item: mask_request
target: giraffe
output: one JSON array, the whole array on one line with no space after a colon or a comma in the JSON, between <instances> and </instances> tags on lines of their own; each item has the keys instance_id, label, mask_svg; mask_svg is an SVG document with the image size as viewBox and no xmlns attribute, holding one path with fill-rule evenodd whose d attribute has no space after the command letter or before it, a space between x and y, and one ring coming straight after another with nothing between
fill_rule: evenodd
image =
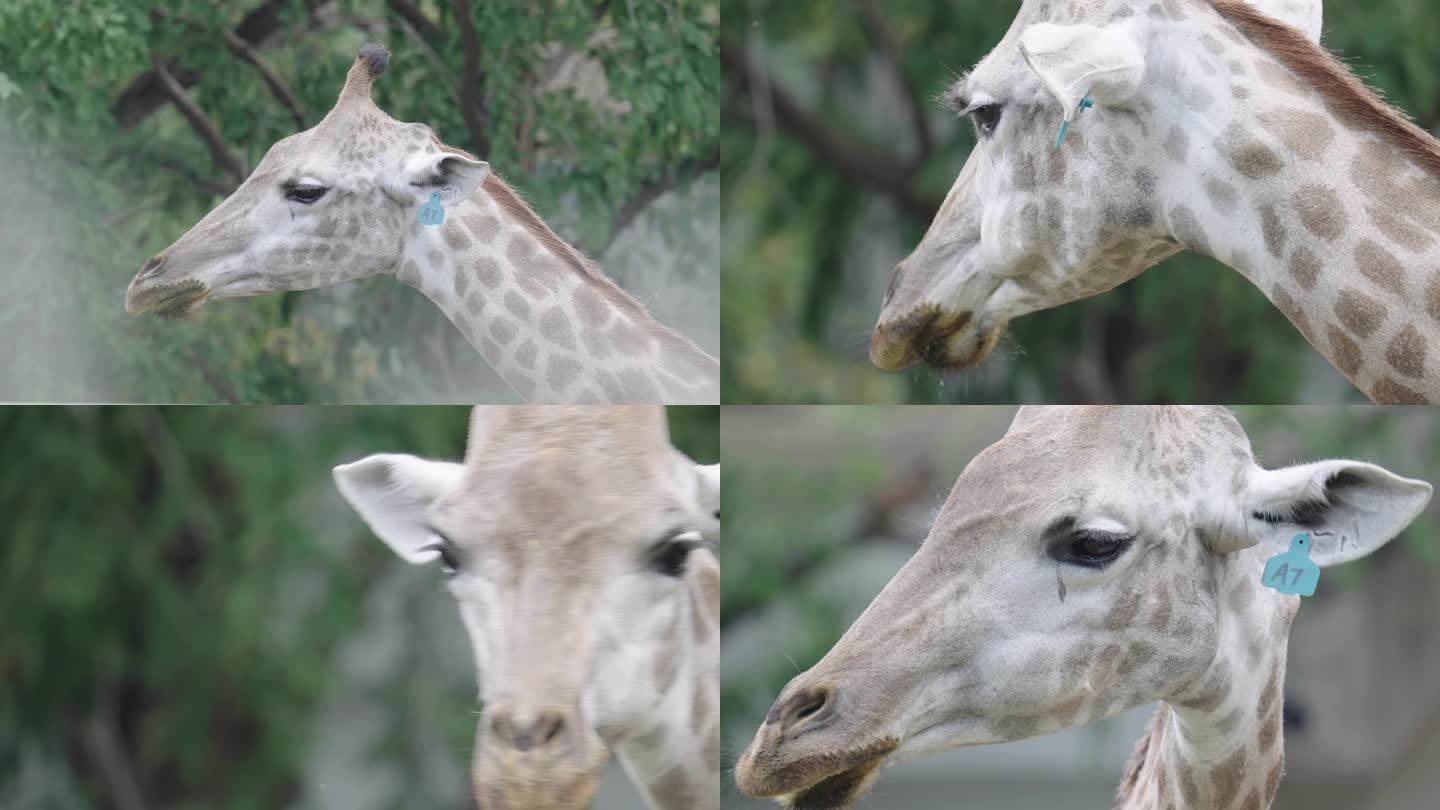
<instances>
[{"instance_id":1,"label":"giraffe","mask_svg":"<svg viewBox=\"0 0 1440 810\"><path fill-rule=\"evenodd\" d=\"M1013 318L1106 292L1183 248L1214 257L1256 285L1313 346L1367 396L1381 403L1439 402L1440 311L1440 143L1383 102L1319 44L1320 0L1280 0L1254 5L1235 0L1025 0L1010 29L995 50L945 92L943 101L975 124L979 142L920 243L892 274L871 341L870 358L880 368L895 369L922 362L946 371L980 364ZM1055 147L1063 116L1069 123L1067 136ZM1088 95L1094 109L1079 108Z\"/></svg>"},{"instance_id":2,"label":"giraffe","mask_svg":"<svg viewBox=\"0 0 1440 810\"><path fill-rule=\"evenodd\" d=\"M277 141L238 189L168 248L146 261L127 289L126 307L133 315L149 309L169 318L194 314L210 299L314 288L385 273L421 291L444 312L488 363L525 401L619 403L719 403L718 362L687 338L665 326L576 249L561 240L483 160L441 143L429 126L393 120L371 100L371 85L384 71L390 54L374 42L362 47L334 107L316 127ZM435 194L446 213L440 226L421 224L418 211Z\"/></svg>"},{"instance_id":3,"label":"giraffe","mask_svg":"<svg viewBox=\"0 0 1440 810\"><path fill-rule=\"evenodd\" d=\"M718 586L719 466L697 466L670 445L663 409L657 406L495 406L474 408L464 464L383 453L334 468L338 489L370 528L406 562L440 562L473 646L483 710L472 771L476 797L485 810L575 810L589 806L602 768L613 750L653 810L719 810Z\"/></svg>"},{"instance_id":4,"label":"giraffe","mask_svg":"<svg viewBox=\"0 0 1440 810\"><path fill-rule=\"evenodd\" d=\"M1300 599L1261 585L1264 564L1300 531L1313 536L1312 560L1323 567L1359 558L1387 542L1425 509L1433 487L1361 461L1329 460L1269 471L1257 465L1243 427L1221 407L1079 407L1021 408L1004 437L976 456L962 472L919 550L817 664L788 683L736 765L736 784L749 795L774 797L796 809L839 808L859 801L886 760L965 746L1010 741L1071 728L1159 700L1152 724L1128 764L1114 806L1122 809L1259 810L1270 806L1283 770L1281 705L1288 633Z\"/></svg>"}]
</instances>

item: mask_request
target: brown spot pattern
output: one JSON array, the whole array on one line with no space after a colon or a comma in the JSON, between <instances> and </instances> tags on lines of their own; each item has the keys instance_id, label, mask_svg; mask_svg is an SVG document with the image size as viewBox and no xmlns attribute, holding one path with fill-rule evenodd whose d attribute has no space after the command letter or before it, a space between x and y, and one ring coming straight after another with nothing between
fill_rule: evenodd
<instances>
[{"instance_id":1,"label":"brown spot pattern","mask_svg":"<svg viewBox=\"0 0 1440 810\"><path fill-rule=\"evenodd\" d=\"M514 360L519 367L526 370L533 370L535 366L537 354L537 348L533 340L527 339L515 350L514 356Z\"/></svg>"},{"instance_id":2,"label":"brown spot pattern","mask_svg":"<svg viewBox=\"0 0 1440 810\"><path fill-rule=\"evenodd\" d=\"M506 292L504 298L504 302L508 310L523 321L529 318L530 310L530 304L519 293L512 289Z\"/></svg>"},{"instance_id":3,"label":"brown spot pattern","mask_svg":"<svg viewBox=\"0 0 1440 810\"><path fill-rule=\"evenodd\" d=\"M1398 259L1374 241L1364 238L1355 248L1355 257L1359 271L1378 286L1399 295L1405 295L1404 270Z\"/></svg>"},{"instance_id":4,"label":"brown spot pattern","mask_svg":"<svg viewBox=\"0 0 1440 810\"><path fill-rule=\"evenodd\" d=\"M1276 284L1270 295L1274 300L1274 304L1290 321L1311 344L1315 343L1315 337L1310 329L1310 320L1295 299L1295 295L1291 295L1289 290Z\"/></svg>"},{"instance_id":5,"label":"brown spot pattern","mask_svg":"<svg viewBox=\"0 0 1440 810\"><path fill-rule=\"evenodd\" d=\"M488 288L494 288L500 286L502 279L502 272L496 260L487 256L476 258L474 267L477 278L482 285Z\"/></svg>"},{"instance_id":6,"label":"brown spot pattern","mask_svg":"<svg viewBox=\"0 0 1440 810\"><path fill-rule=\"evenodd\" d=\"M572 351L576 345L574 334L567 315L561 307L553 306L544 313L539 322L539 331L541 336L555 344Z\"/></svg>"},{"instance_id":7,"label":"brown spot pattern","mask_svg":"<svg viewBox=\"0 0 1440 810\"><path fill-rule=\"evenodd\" d=\"M1257 123L1284 145L1286 149L1303 159L1317 161L1325 157L1328 148L1334 140L1335 132L1328 119L1321 114L1283 107L1259 113L1256 117Z\"/></svg>"},{"instance_id":8,"label":"brown spot pattern","mask_svg":"<svg viewBox=\"0 0 1440 810\"><path fill-rule=\"evenodd\" d=\"M1412 324L1408 324L1393 337L1387 349L1386 356L1391 366L1402 375L1415 379L1422 379L1424 375L1424 368L1427 351L1427 341L1423 334Z\"/></svg>"},{"instance_id":9,"label":"brown spot pattern","mask_svg":"<svg viewBox=\"0 0 1440 810\"><path fill-rule=\"evenodd\" d=\"M1294 204L1303 225L1313 234L1328 241L1335 241L1345 232L1345 221L1342 203L1337 193L1327 186L1316 184L1308 184L1297 190L1294 196Z\"/></svg>"},{"instance_id":10,"label":"brown spot pattern","mask_svg":"<svg viewBox=\"0 0 1440 810\"><path fill-rule=\"evenodd\" d=\"M570 387L578 376L581 369L581 364L570 356L555 354L550 356L547 366L546 381L554 391L563 391Z\"/></svg>"},{"instance_id":11,"label":"brown spot pattern","mask_svg":"<svg viewBox=\"0 0 1440 810\"><path fill-rule=\"evenodd\" d=\"M1273 150L1257 140L1237 124L1231 124L1227 128L1219 147L1220 151L1242 175L1252 179L1258 179L1278 174L1283 167L1283 163Z\"/></svg>"},{"instance_id":12,"label":"brown spot pattern","mask_svg":"<svg viewBox=\"0 0 1440 810\"><path fill-rule=\"evenodd\" d=\"M1263 204L1258 208L1261 216L1262 232L1267 250L1274 258L1282 258L1287 237L1287 233L1274 206L1269 204Z\"/></svg>"},{"instance_id":13,"label":"brown spot pattern","mask_svg":"<svg viewBox=\"0 0 1440 810\"><path fill-rule=\"evenodd\" d=\"M454 219L449 219L442 227L442 235L446 244L453 250L458 251L467 249L471 246L472 242L465 230L461 227L461 223Z\"/></svg>"},{"instance_id":14,"label":"brown spot pattern","mask_svg":"<svg viewBox=\"0 0 1440 810\"><path fill-rule=\"evenodd\" d=\"M1289 271L1303 289L1310 290L1314 288L1321 266L1320 259L1308 248L1301 246L1293 254L1288 264Z\"/></svg>"},{"instance_id":15,"label":"brown spot pattern","mask_svg":"<svg viewBox=\"0 0 1440 810\"><path fill-rule=\"evenodd\" d=\"M1370 394L1373 400L1383 404L1420 405L1430 404L1428 398L1422 393L1414 390L1390 378L1386 377L1376 382Z\"/></svg>"},{"instance_id":16,"label":"brown spot pattern","mask_svg":"<svg viewBox=\"0 0 1440 810\"><path fill-rule=\"evenodd\" d=\"M1330 324L1327 328L1327 334L1331 348L1332 359L1340 370L1348 377L1353 378L1358 372L1362 362L1362 356L1361 351L1357 344L1337 326Z\"/></svg>"},{"instance_id":17,"label":"brown spot pattern","mask_svg":"<svg viewBox=\"0 0 1440 810\"><path fill-rule=\"evenodd\" d=\"M1386 311L1383 305L1370 296L1353 288L1346 288L1341 290L1335 304L1335 311L1341 322L1353 334L1361 338L1367 338L1376 331L1385 318Z\"/></svg>"}]
</instances>

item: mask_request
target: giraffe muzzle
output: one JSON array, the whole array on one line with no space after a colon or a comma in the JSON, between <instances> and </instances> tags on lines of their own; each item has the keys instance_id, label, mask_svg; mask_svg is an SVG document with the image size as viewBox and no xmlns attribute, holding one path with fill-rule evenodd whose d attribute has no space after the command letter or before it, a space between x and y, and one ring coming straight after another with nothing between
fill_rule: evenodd
<instances>
[{"instance_id":1,"label":"giraffe muzzle","mask_svg":"<svg viewBox=\"0 0 1440 810\"><path fill-rule=\"evenodd\" d=\"M900 370L922 363L940 371L961 370L973 367L986 357L998 338L1000 330L984 330L976 321L974 312L946 313L933 304L914 309L901 317L880 322L873 332L870 347L870 356L873 364L884 370Z\"/></svg>"},{"instance_id":2,"label":"giraffe muzzle","mask_svg":"<svg viewBox=\"0 0 1440 810\"><path fill-rule=\"evenodd\" d=\"M195 278L166 279L166 272L168 268L167 255L162 253L148 259L126 289L125 307L128 314L135 315L150 311L163 318L183 318L196 312L210 298L210 289L202 282Z\"/></svg>"},{"instance_id":3,"label":"giraffe muzzle","mask_svg":"<svg viewBox=\"0 0 1440 810\"><path fill-rule=\"evenodd\" d=\"M597 735L581 722L578 713L551 708L535 712L520 712L503 705L487 710L473 772L475 794L482 810L583 810L590 806L609 752Z\"/></svg>"}]
</instances>

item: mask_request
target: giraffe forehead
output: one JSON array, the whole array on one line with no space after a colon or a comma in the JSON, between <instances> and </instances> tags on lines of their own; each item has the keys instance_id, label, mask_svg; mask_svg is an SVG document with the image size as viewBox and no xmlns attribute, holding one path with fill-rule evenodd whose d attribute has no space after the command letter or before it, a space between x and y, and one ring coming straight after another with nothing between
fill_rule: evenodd
<instances>
[{"instance_id":1,"label":"giraffe forehead","mask_svg":"<svg viewBox=\"0 0 1440 810\"><path fill-rule=\"evenodd\" d=\"M516 408L496 409L481 407L474 412L463 484L439 508L455 523L466 526L467 539L544 546L582 545L588 548L619 543L649 543L670 527L683 527L694 518L693 487L685 488L685 460L670 446L664 428L663 413L655 409Z\"/></svg>"},{"instance_id":2,"label":"giraffe forehead","mask_svg":"<svg viewBox=\"0 0 1440 810\"><path fill-rule=\"evenodd\" d=\"M1022 409L1006 436L976 456L957 480L936 527L948 535L1014 536L1013 528L999 533L983 530L986 525L1023 527L1033 533L1063 518L1139 523L1209 495L1212 489L1204 483L1212 479L1230 481L1236 471L1249 466L1252 460L1248 439L1234 417L1223 409L1191 408L1068 408Z\"/></svg>"},{"instance_id":3,"label":"giraffe forehead","mask_svg":"<svg viewBox=\"0 0 1440 810\"><path fill-rule=\"evenodd\" d=\"M315 127L277 141L255 168L291 175L309 171L339 175L356 169L396 165L408 153L436 151L433 132L424 124L409 124L392 120L381 111L358 120L368 122L363 125L356 120L347 118L327 119Z\"/></svg>"}]
</instances>

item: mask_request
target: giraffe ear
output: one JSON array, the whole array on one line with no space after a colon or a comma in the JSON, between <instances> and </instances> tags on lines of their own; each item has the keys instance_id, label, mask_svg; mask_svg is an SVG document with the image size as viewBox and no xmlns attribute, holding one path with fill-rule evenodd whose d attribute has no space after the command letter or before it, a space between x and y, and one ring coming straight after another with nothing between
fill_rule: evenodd
<instances>
[{"instance_id":1,"label":"giraffe ear","mask_svg":"<svg viewBox=\"0 0 1440 810\"><path fill-rule=\"evenodd\" d=\"M1026 61L1050 93L1062 106L1065 120L1070 120L1086 95L1091 95L1099 105L1124 107L1139 89L1145 70L1145 52L1138 39L1133 22L1126 21L1102 28L1083 24L1066 24L1038 23L1025 28L1020 38L1020 49Z\"/></svg>"},{"instance_id":2,"label":"giraffe ear","mask_svg":"<svg viewBox=\"0 0 1440 810\"><path fill-rule=\"evenodd\" d=\"M1329 460L1276 470L1253 469L1248 478L1242 504L1249 529L1249 541L1240 545L1270 544L1276 551L1284 551L1293 535L1305 531L1312 535L1311 558L1321 567L1342 563L1368 555L1396 536L1422 512L1431 498L1432 486L1427 482L1400 477L1376 465L1348 460Z\"/></svg>"},{"instance_id":3,"label":"giraffe ear","mask_svg":"<svg viewBox=\"0 0 1440 810\"><path fill-rule=\"evenodd\" d=\"M464 470L461 464L431 461L408 455L377 454L353 463L336 466L332 472L339 491L370 528L401 557L411 563L424 563L436 558L439 552L432 548L440 539L427 523L427 514L434 501L458 486Z\"/></svg>"},{"instance_id":4,"label":"giraffe ear","mask_svg":"<svg viewBox=\"0 0 1440 810\"><path fill-rule=\"evenodd\" d=\"M440 203L447 208L470 196L481 184L489 173L489 163L462 154L441 151L428 153L424 152L417 153L407 158L401 172L401 184L421 204L429 202L433 193L440 193Z\"/></svg>"}]
</instances>

